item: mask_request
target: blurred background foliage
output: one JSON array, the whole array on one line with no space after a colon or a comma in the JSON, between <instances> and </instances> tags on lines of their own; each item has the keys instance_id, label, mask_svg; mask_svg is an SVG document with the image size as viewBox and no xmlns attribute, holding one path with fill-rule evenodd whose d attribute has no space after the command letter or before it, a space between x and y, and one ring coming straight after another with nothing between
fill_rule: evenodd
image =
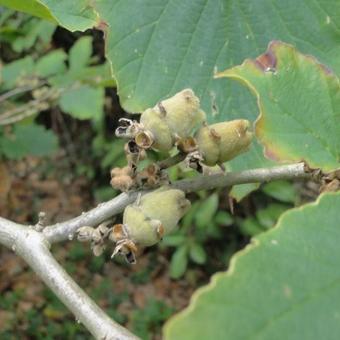
<instances>
[{"instance_id":1,"label":"blurred background foliage","mask_svg":"<svg viewBox=\"0 0 340 340\"><path fill-rule=\"evenodd\" d=\"M47 211L50 223L72 217L100 202L114 197L117 193L109 185L109 171L111 167L124 165L123 141L114 138L114 130L120 117L128 116L120 107L109 65L105 60L102 33L94 30L82 34L72 33L45 21L0 7L0 215L24 223L36 223L38 211ZM136 266L130 267L119 259L112 262L109 249L102 257L94 258L88 246L73 242L53 247L56 257L81 286L116 320L144 339L159 339L162 325L172 314L186 306L193 291L208 281L212 273L226 268L231 255L248 243L251 237L272 227L284 211L316 196L317 190L312 183L302 184L279 181L264 185L257 191L236 204L229 199L227 189L213 192L204 191L193 194L189 197L193 203L189 212L183 219L177 232L166 237L158 246L145 250ZM90 336L58 300L13 253L0 248L0 339L86 339ZM179 166L170 169L170 178L174 180L194 175ZM150 158L157 159L155 152Z\"/></svg>"}]
</instances>

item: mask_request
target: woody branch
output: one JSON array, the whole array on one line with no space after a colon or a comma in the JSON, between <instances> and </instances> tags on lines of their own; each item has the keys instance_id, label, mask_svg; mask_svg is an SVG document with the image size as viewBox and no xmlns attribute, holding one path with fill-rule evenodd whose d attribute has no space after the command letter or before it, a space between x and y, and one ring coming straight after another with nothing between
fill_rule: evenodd
<instances>
[{"instance_id":1,"label":"woody branch","mask_svg":"<svg viewBox=\"0 0 340 340\"><path fill-rule=\"evenodd\" d=\"M0 218L0 243L16 252L18 256L22 257L35 272L69 309L75 316L90 332L96 339L136 339L134 335L108 317L87 295L73 280L53 257L49 250L50 244L69 239L83 225L94 226L123 211L126 206L134 201L140 195L147 191L135 191L128 193L122 193L110 201L100 204L95 208L71 220L46 227L41 232L36 228L22 225ZM264 169L256 169L237 172L231 172L222 174L204 175L191 179L186 179L174 182L169 186L188 192L206 189L211 189L247 183L260 183L282 179L310 178L312 174L308 171L303 163L299 163Z\"/></svg>"}]
</instances>

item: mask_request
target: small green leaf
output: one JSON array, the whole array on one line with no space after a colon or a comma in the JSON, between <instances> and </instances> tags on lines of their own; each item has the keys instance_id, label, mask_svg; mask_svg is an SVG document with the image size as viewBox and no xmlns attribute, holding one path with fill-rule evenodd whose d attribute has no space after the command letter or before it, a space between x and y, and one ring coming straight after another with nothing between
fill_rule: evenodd
<instances>
[{"instance_id":1,"label":"small green leaf","mask_svg":"<svg viewBox=\"0 0 340 340\"><path fill-rule=\"evenodd\" d=\"M35 70L37 74L38 75L42 77L47 77L56 74L64 73L66 70L65 60L67 59L67 55L66 54L63 50L59 49L60 50L55 50L49 53L37 60L35 66Z\"/></svg>"},{"instance_id":2,"label":"small green leaf","mask_svg":"<svg viewBox=\"0 0 340 340\"><path fill-rule=\"evenodd\" d=\"M287 210L288 208L287 206L282 204L272 203L273 204L269 204L266 208L258 209L256 212L256 217L259 223L266 229L272 228L276 223L281 214Z\"/></svg>"},{"instance_id":3,"label":"small green leaf","mask_svg":"<svg viewBox=\"0 0 340 340\"><path fill-rule=\"evenodd\" d=\"M62 93L59 103L60 103L60 106L64 112L68 113L74 117L80 119L96 119L101 117L103 111L104 99L104 88L94 88L87 85L83 85L77 88L70 89Z\"/></svg>"},{"instance_id":4,"label":"small green leaf","mask_svg":"<svg viewBox=\"0 0 340 340\"><path fill-rule=\"evenodd\" d=\"M214 220L217 224L225 226L229 226L233 224L234 221L233 218L228 212L220 210L220 211L217 212L215 217Z\"/></svg>"},{"instance_id":5,"label":"small green leaf","mask_svg":"<svg viewBox=\"0 0 340 340\"><path fill-rule=\"evenodd\" d=\"M248 218L241 220L238 221L238 223L243 234L250 236L254 236L259 234L263 232L265 230L255 217L249 217Z\"/></svg>"},{"instance_id":6,"label":"small green leaf","mask_svg":"<svg viewBox=\"0 0 340 340\"><path fill-rule=\"evenodd\" d=\"M204 249L201 244L195 243L191 243L193 244L190 244L189 254L191 259L196 263L199 264L203 264L205 263L207 259L207 255Z\"/></svg>"},{"instance_id":7,"label":"small green leaf","mask_svg":"<svg viewBox=\"0 0 340 340\"><path fill-rule=\"evenodd\" d=\"M197 227L202 228L206 227L209 223L212 223L213 219L218 207L218 196L216 193L212 194L206 199L200 203L200 207L195 216L195 222L197 226Z\"/></svg>"},{"instance_id":8,"label":"small green leaf","mask_svg":"<svg viewBox=\"0 0 340 340\"><path fill-rule=\"evenodd\" d=\"M200 202L196 201L191 206L189 210L184 216L182 219L181 224L182 228L185 229L189 228L192 224L194 219L195 219L196 214L200 207Z\"/></svg>"},{"instance_id":9,"label":"small green leaf","mask_svg":"<svg viewBox=\"0 0 340 340\"><path fill-rule=\"evenodd\" d=\"M15 125L13 130L13 134L9 136L0 135L0 150L7 158L12 159L19 159L23 157L28 155L41 156L46 156L52 154L56 150L57 146L57 138L51 130L46 130L43 126L32 124L27 125Z\"/></svg>"},{"instance_id":10,"label":"small green leaf","mask_svg":"<svg viewBox=\"0 0 340 340\"><path fill-rule=\"evenodd\" d=\"M340 233L339 220L340 192L323 194L318 201L286 212L279 221L276 227L260 235L245 249L233 257L228 271L216 274L208 285L195 293L188 308L168 321L164 330L164 340L219 339L301 340L338 339L340 332L339 312L340 298L340 249L339 245Z\"/></svg>"},{"instance_id":11,"label":"small green leaf","mask_svg":"<svg viewBox=\"0 0 340 340\"><path fill-rule=\"evenodd\" d=\"M22 27L19 28L25 33L22 35L18 35L13 41L11 45L14 51L20 53L31 48L31 47L35 45L35 50L37 50L37 46L42 42L43 44L48 45L54 32L56 28L56 25L50 22L45 21L34 18L30 18L29 22Z\"/></svg>"},{"instance_id":12,"label":"small green leaf","mask_svg":"<svg viewBox=\"0 0 340 340\"><path fill-rule=\"evenodd\" d=\"M0 68L1 75L0 76L0 80L2 81L1 85L5 90L10 89L14 87L19 77L27 76L32 74L34 69L34 62L32 56L27 56L23 58L4 65L2 69Z\"/></svg>"},{"instance_id":13,"label":"small green leaf","mask_svg":"<svg viewBox=\"0 0 340 340\"><path fill-rule=\"evenodd\" d=\"M86 66L90 61L91 56L92 52L92 37L88 36L84 36L77 40L70 50L69 53L69 60L70 68L71 72L75 72L80 70Z\"/></svg>"},{"instance_id":14,"label":"small green leaf","mask_svg":"<svg viewBox=\"0 0 340 340\"><path fill-rule=\"evenodd\" d=\"M249 183L247 184L242 184L233 186L229 194L229 196L233 198L238 202L239 202L246 196L251 192L259 188L259 184L255 183ZM270 165L269 163L268 166Z\"/></svg>"},{"instance_id":15,"label":"small green leaf","mask_svg":"<svg viewBox=\"0 0 340 340\"><path fill-rule=\"evenodd\" d=\"M262 191L268 195L280 201L289 203L293 203L295 202L297 197L297 193L292 183L291 182L280 180L282 181L274 181L266 184L262 187Z\"/></svg>"},{"instance_id":16,"label":"small green leaf","mask_svg":"<svg viewBox=\"0 0 340 340\"><path fill-rule=\"evenodd\" d=\"M167 246L176 247L182 244L186 241L186 236L181 234L169 234L171 235L167 235L163 238L162 243L163 244Z\"/></svg>"},{"instance_id":17,"label":"small green leaf","mask_svg":"<svg viewBox=\"0 0 340 340\"><path fill-rule=\"evenodd\" d=\"M183 245L176 250L172 256L170 266L170 277L174 279L178 279L179 278L183 275L186 270L188 261L188 250L187 245Z\"/></svg>"}]
</instances>

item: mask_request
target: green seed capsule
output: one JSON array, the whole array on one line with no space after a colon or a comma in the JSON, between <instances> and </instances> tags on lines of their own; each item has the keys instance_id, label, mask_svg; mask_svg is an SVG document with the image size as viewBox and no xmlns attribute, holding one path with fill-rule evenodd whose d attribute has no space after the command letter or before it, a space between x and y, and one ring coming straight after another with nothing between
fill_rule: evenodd
<instances>
[{"instance_id":1,"label":"green seed capsule","mask_svg":"<svg viewBox=\"0 0 340 340\"><path fill-rule=\"evenodd\" d=\"M169 151L173 147L174 141L170 130L166 122L163 118L156 110L152 109L148 109L141 114L140 122L144 127L145 131L141 131L135 136L135 140L138 146L146 149L150 147L154 148L160 151Z\"/></svg>"},{"instance_id":2,"label":"green seed capsule","mask_svg":"<svg viewBox=\"0 0 340 340\"><path fill-rule=\"evenodd\" d=\"M179 220L183 216L190 206L190 202L185 197L184 192L176 189L160 189L145 195L141 198L140 202L126 207L123 217L123 223L127 231L130 240L132 240L135 244L143 246L150 246L158 242L162 236L172 232L177 226Z\"/></svg>"},{"instance_id":3,"label":"green seed capsule","mask_svg":"<svg viewBox=\"0 0 340 340\"><path fill-rule=\"evenodd\" d=\"M200 102L198 98L191 89L185 89L174 95L174 96L160 102L154 109L162 116L163 116L172 134L182 138L188 137L192 132L195 127L205 121L205 114L200 108Z\"/></svg>"},{"instance_id":4,"label":"green seed capsule","mask_svg":"<svg viewBox=\"0 0 340 340\"><path fill-rule=\"evenodd\" d=\"M204 160L203 163L209 166L213 166L217 164L221 164L248 150L252 139L252 133L248 131L250 124L249 120L234 120L227 122L223 122L203 127L196 133L195 138L197 142L199 150Z\"/></svg>"},{"instance_id":5,"label":"green seed capsule","mask_svg":"<svg viewBox=\"0 0 340 340\"><path fill-rule=\"evenodd\" d=\"M154 108L145 110L142 114L140 120L140 124L143 128L135 134L135 141L138 146L142 148L147 149L151 147L157 150L165 152L169 151L179 139L185 138L189 137L193 130L205 121L205 113L200 108L200 104L199 100L191 89L185 89L172 97L158 103Z\"/></svg>"}]
</instances>

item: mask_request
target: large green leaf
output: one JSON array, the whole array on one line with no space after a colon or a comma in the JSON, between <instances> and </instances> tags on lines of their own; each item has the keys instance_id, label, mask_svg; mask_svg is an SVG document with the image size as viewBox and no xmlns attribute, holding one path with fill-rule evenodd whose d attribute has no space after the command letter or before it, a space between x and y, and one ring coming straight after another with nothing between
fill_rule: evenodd
<instances>
[{"instance_id":1,"label":"large green leaf","mask_svg":"<svg viewBox=\"0 0 340 340\"><path fill-rule=\"evenodd\" d=\"M313 54L339 74L340 60L339 27L340 7L337 0L315 0L311 1L279 0L259 0L250 2L245 0L148 0L141 1L131 0L118 1L99 0L95 2L59 0L42 0L56 17L59 13L59 23L69 28L80 29L85 28L75 21L73 27L65 25L65 18L75 13L75 9L86 8L85 3L95 6L101 26L106 28L107 56L111 63L122 106L129 112L139 112L153 105L162 98L169 96L186 87L192 87L200 98L211 122L237 118L247 118L254 122L258 114L254 98L238 84L227 80L213 80L214 72L228 68L240 63L247 57L255 57L263 51L271 40L278 39L294 44L304 53ZM249 152L230 162L230 167L234 170L256 167L267 166L271 163L262 156L262 149L256 141ZM243 189L243 194L239 191L238 199L253 186L246 185ZM84 13L79 11L78 15L82 17Z\"/></svg>"},{"instance_id":2,"label":"large green leaf","mask_svg":"<svg viewBox=\"0 0 340 340\"><path fill-rule=\"evenodd\" d=\"M51 21L58 22L59 24L72 31L77 30L83 31L96 25L98 18L90 0L78 0L74 1L66 0L0 0L0 4L10 8L28 13Z\"/></svg>"},{"instance_id":3,"label":"large green leaf","mask_svg":"<svg viewBox=\"0 0 340 340\"><path fill-rule=\"evenodd\" d=\"M303 51L317 56L324 62L340 72L340 53L338 21L340 14L340 7L337 0L316 1L312 4L300 1L261 0L252 2L239 0L199 0L195 1L153 0L138 2L128 0L115 3L103 0L97 3L97 9L101 19L109 24L107 39L107 55L111 63L122 105L127 111L138 112L154 104L161 98L172 95L182 88L192 87L200 98L211 122L237 118L246 118L254 121L258 114L254 100L247 91L242 91L238 85L224 80L213 80L214 72L234 65L249 56L256 56L273 39L280 39L296 44ZM272 165L263 156L261 146L255 141L250 151L231 162L230 169L237 170ZM231 194L239 198L256 186L248 185ZM309 23L302 27L301 22Z\"/></svg>"},{"instance_id":4,"label":"large green leaf","mask_svg":"<svg viewBox=\"0 0 340 340\"><path fill-rule=\"evenodd\" d=\"M243 64L220 73L218 77L229 77L240 81L253 91L257 97L261 116L256 125L256 134L265 146L265 152L269 158L287 161L306 161L312 168L321 168L326 171L330 171L340 168L340 79L324 66L318 63L314 58L301 54L292 46L279 42L272 42L268 48L267 52L254 60L246 60Z\"/></svg>"},{"instance_id":5,"label":"large green leaf","mask_svg":"<svg viewBox=\"0 0 340 340\"><path fill-rule=\"evenodd\" d=\"M255 238L250 246L233 258L228 272L216 274L209 285L199 290L194 296L189 307L169 321L165 328L165 339L171 340L210 339L221 339L301 340L338 339L340 332L340 265L340 249L339 245L340 233L339 219L340 193L324 195L315 203L291 210L283 215L275 228Z\"/></svg>"}]
</instances>

